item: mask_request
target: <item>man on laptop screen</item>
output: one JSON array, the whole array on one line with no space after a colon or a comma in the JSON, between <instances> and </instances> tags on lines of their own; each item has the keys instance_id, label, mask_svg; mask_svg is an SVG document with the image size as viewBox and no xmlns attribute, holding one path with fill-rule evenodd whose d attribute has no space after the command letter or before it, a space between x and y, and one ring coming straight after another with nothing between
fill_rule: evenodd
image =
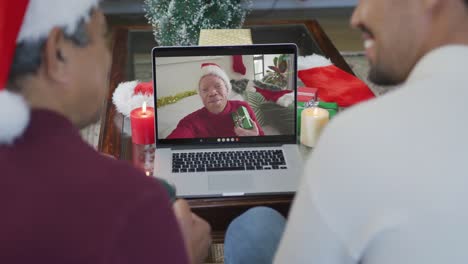
<instances>
[{"instance_id":1,"label":"man on laptop screen","mask_svg":"<svg viewBox=\"0 0 468 264\"><path fill-rule=\"evenodd\" d=\"M295 99L296 91L296 46L288 43L278 45L266 45L211 47L158 47L153 50L153 70L155 91L157 148L155 162L155 175L164 178L176 186L178 195L184 197L278 193L287 193L296 191L301 161L297 147Z\"/></svg>"},{"instance_id":2,"label":"man on laptop screen","mask_svg":"<svg viewBox=\"0 0 468 264\"><path fill-rule=\"evenodd\" d=\"M196 138L246 136L254 136L265 135L257 121L254 113L249 104L244 101L234 100L228 100L228 96L232 91L232 86L228 76L216 63L204 63L201 65L202 75L198 83L197 92L203 104L203 107L184 117L168 137L169 138Z\"/></svg>"}]
</instances>

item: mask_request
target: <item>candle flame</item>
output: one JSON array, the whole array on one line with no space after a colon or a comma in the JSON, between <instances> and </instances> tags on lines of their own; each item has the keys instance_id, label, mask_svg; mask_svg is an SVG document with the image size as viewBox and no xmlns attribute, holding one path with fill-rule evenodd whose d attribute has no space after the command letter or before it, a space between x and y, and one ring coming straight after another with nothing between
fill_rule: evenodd
<instances>
[{"instance_id":1,"label":"candle flame","mask_svg":"<svg viewBox=\"0 0 468 264\"><path fill-rule=\"evenodd\" d=\"M315 116L319 116L319 112L320 113L318 108L316 107L314 107L313 110L313 115Z\"/></svg>"},{"instance_id":2,"label":"candle flame","mask_svg":"<svg viewBox=\"0 0 468 264\"><path fill-rule=\"evenodd\" d=\"M146 101L144 101L142 107L142 112L145 113L146 113L147 105L146 106Z\"/></svg>"},{"instance_id":3,"label":"candle flame","mask_svg":"<svg viewBox=\"0 0 468 264\"><path fill-rule=\"evenodd\" d=\"M146 176L150 176L151 172L150 174L150 171L146 171Z\"/></svg>"}]
</instances>

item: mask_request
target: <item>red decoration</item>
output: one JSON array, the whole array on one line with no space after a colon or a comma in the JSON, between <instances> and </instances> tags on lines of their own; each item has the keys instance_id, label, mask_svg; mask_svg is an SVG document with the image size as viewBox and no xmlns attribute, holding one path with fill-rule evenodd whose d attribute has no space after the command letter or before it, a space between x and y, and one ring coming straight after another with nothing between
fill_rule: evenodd
<instances>
[{"instance_id":1,"label":"red decoration","mask_svg":"<svg viewBox=\"0 0 468 264\"><path fill-rule=\"evenodd\" d=\"M2 58L0 61L0 91L4 89L7 82L10 71L11 63L12 63L14 54L15 54L16 42L23 20L29 1L25 0L17 0L15 1L1 1L0 4L1 15L0 18L0 49L2 53Z\"/></svg>"},{"instance_id":2,"label":"red decoration","mask_svg":"<svg viewBox=\"0 0 468 264\"><path fill-rule=\"evenodd\" d=\"M137 108L131 111L130 115L132 134L132 142L136 144L153 144L155 141L155 112L153 107L146 107L145 103L143 107Z\"/></svg>"},{"instance_id":3,"label":"red decoration","mask_svg":"<svg viewBox=\"0 0 468 264\"><path fill-rule=\"evenodd\" d=\"M243 62L243 58L242 55L233 55L233 71L237 73L244 75L246 74L246 68Z\"/></svg>"},{"instance_id":4,"label":"red decoration","mask_svg":"<svg viewBox=\"0 0 468 264\"><path fill-rule=\"evenodd\" d=\"M142 94L142 95L151 96L153 95L153 83L151 82L141 82L134 88L134 92L133 95Z\"/></svg>"},{"instance_id":5,"label":"red decoration","mask_svg":"<svg viewBox=\"0 0 468 264\"><path fill-rule=\"evenodd\" d=\"M356 77L348 73L333 65L328 66L311 68L298 71L298 76L307 87L317 87L321 100L329 102L336 102L339 106L346 107L376 97L366 84Z\"/></svg>"},{"instance_id":6,"label":"red decoration","mask_svg":"<svg viewBox=\"0 0 468 264\"><path fill-rule=\"evenodd\" d=\"M256 87L255 86L256 91L262 95L266 100L275 102L284 95L290 93L294 92L290 90L273 91Z\"/></svg>"}]
</instances>

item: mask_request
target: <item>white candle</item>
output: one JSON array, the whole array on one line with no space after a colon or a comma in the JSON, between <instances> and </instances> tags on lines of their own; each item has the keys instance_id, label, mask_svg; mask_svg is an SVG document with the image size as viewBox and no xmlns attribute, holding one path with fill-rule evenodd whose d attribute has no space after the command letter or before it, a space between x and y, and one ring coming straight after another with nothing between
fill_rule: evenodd
<instances>
[{"instance_id":1,"label":"white candle","mask_svg":"<svg viewBox=\"0 0 468 264\"><path fill-rule=\"evenodd\" d=\"M315 146L319 138L321 132L328 122L329 118L329 114L327 110L321 108L315 107L307 108L302 111L301 116L301 129L300 142L305 145L311 147Z\"/></svg>"}]
</instances>

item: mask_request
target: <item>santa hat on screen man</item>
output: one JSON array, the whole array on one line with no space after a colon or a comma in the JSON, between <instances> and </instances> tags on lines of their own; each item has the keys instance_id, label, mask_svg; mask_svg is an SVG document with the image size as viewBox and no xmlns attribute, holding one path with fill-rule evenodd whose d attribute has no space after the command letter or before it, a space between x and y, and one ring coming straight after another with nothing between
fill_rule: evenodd
<instances>
[{"instance_id":1,"label":"santa hat on screen man","mask_svg":"<svg viewBox=\"0 0 468 264\"><path fill-rule=\"evenodd\" d=\"M222 81L223 80L226 86L228 95L232 91L232 86L229 78L225 71L217 64L215 63L204 63L202 64L201 65L201 74L200 81L203 76L212 75L219 77Z\"/></svg>"},{"instance_id":2,"label":"santa hat on screen man","mask_svg":"<svg viewBox=\"0 0 468 264\"><path fill-rule=\"evenodd\" d=\"M375 97L374 93L371 90L362 80L351 74L342 70L336 66L328 59L322 56L315 54L304 57L298 57L298 77L308 88L317 88L319 99L328 102L335 102L341 107L348 107L366 101Z\"/></svg>"},{"instance_id":3,"label":"santa hat on screen man","mask_svg":"<svg viewBox=\"0 0 468 264\"><path fill-rule=\"evenodd\" d=\"M79 21L84 18L88 19L90 10L98 5L99 0L1 0L0 5L0 48L1 53L0 62L0 144L10 144L17 138L21 136L28 125L30 117L30 111L29 107L25 101L20 95L7 91L6 87L17 43L40 40L47 37L50 31L55 27L62 27L69 33L73 33Z\"/></svg>"}]
</instances>

